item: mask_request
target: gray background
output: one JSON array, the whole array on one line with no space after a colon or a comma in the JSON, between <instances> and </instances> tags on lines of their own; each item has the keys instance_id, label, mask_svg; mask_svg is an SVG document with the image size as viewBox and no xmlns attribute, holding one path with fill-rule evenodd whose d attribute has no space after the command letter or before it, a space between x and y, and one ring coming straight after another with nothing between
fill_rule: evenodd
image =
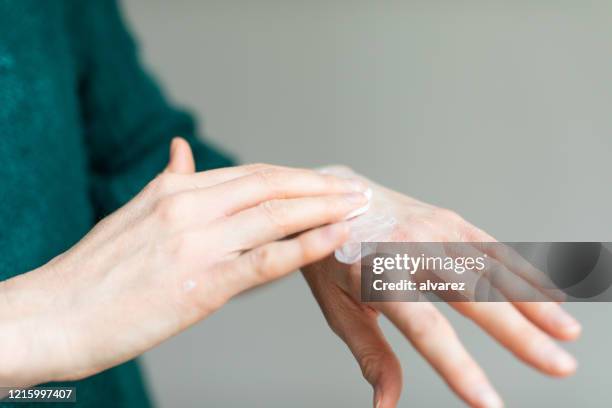
<instances>
[{"instance_id":1,"label":"gray background","mask_svg":"<svg viewBox=\"0 0 612 408\"><path fill-rule=\"evenodd\" d=\"M353 1L221 0L195 1L127 0L124 7L143 45L145 57L174 99L206 119L204 129L209 138L248 161L261 161L303 166L344 163L381 182L429 202L452 208L502 240L610 240L612 117L612 6L609 1ZM370 406L371 391L347 349L328 329L300 275L234 300L212 317L147 354L145 360L154 393L161 406L261 407ZM609 406L610 304L568 305L584 324L584 336L569 348L580 358L579 374L567 380L550 380L521 364L469 322L443 306L469 348L486 369L510 407L542 407ZM385 328L406 370L402 406L461 406L445 385L399 334L384 321Z\"/></svg>"}]
</instances>

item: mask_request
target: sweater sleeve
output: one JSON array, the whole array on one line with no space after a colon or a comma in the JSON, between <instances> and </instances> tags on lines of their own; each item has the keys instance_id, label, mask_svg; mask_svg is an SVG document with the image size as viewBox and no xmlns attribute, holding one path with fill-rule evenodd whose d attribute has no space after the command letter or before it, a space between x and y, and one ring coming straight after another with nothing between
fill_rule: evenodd
<instances>
[{"instance_id":1,"label":"sweater sleeve","mask_svg":"<svg viewBox=\"0 0 612 408\"><path fill-rule=\"evenodd\" d=\"M99 217L111 212L134 196L150 180L163 169L167 162L170 139L175 136L183 136L189 141L193 149L198 171L232 165L232 159L198 138L195 121L189 114L171 106L153 79L142 67L135 42L124 23L116 0L97 0L84 2L78 16L80 31L77 35L81 63L79 89L81 101L85 143L91 174L91 193Z\"/></svg>"}]
</instances>

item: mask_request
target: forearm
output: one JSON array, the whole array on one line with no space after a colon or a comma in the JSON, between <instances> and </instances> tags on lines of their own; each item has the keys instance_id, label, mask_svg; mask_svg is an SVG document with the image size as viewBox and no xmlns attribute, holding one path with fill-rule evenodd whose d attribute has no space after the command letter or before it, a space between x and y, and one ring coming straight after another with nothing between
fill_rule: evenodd
<instances>
[{"instance_id":1,"label":"forearm","mask_svg":"<svg viewBox=\"0 0 612 408\"><path fill-rule=\"evenodd\" d=\"M260 165L223 169L209 172L184 174L164 172L127 204L101 222L73 247L44 266L0 284L0 386L24 387L50 381L82 379L132 359L211 314L232 297L248 289L281 277L328 255L347 239L347 227L341 220L367 202L362 184L308 171ZM175 151L167 168L172 169L179 160Z\"/></svg>"},{"instance_id":2,"label":"forearm","mask_svg":"<svg viewBox=\"0 0 612 408\"><path fill-rule=\"evenodd\" d=\"M51 306L53 297L49 295L56 291L48 284L53 281L52 272L48 265L4 281L0 283L0 325L2 334L0 340L0 387L26 387L49 381L54 380L57 373L53 370L59 353L63 353L60 339L63 335L59 317Z\"/></svg>"}]
</instances>

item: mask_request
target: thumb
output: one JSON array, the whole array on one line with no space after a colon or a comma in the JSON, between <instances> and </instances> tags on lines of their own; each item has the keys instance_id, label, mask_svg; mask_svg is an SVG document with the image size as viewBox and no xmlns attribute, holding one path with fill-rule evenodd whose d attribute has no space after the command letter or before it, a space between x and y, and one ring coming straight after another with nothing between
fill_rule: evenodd
<instances>
[{"instance_id":1,"label":"thumb","mask_svg":"<svg viewBox=\"0 0 612 408\"><path fill-rule=\"evenodd\" d=\"M397 357L386 340L375 318L365 315L356 319L347 320L346 323L352 327L341 336L355 357L361 369L363 376L372 386L374 390L374 397L373 404L374 408L395 408L399 400L403 383L401 366Z\"/></svg>"},{"instance_id":2,"label":"thumb","mask_svg":"<svg viewBox=\"0 0 612 408\"><path fill-rule=\"evenodd\" d=\"M190 145L183 137L176 137L171 140L169 161L164 171L165 172L184 174L190 174L195 172L195 163Z\"/></svg>"},{"instance_id":3,"label":"thumb","mask_svg":"<svg viewBox=\"0 0 612 408\"><path fill-rule=\"evenodd\" d=\"M351 296L337 286L320 283L315 277L327 275L319 273L314 266L309 270L303 272L331 328L347 345L357 361L364 377L372 386L374 390L374 396L373 407L378 408L395 408L400 398L403 383L401 366L397 357L391 348L378 324L377 318L378 314L375 310L354 300Z\"/></svg>"}]
</instances>

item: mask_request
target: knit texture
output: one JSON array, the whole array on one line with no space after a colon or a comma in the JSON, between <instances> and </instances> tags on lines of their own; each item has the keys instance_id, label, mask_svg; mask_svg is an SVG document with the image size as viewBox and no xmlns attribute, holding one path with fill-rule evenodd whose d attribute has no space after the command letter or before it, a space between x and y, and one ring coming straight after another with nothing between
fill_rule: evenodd
<instances>
[{"instance_id":1,"label":"knit texture","mask_svg":"<svg viewBox=\"0 0 612 408\"><path fill-rule=\"evenodd\" d=\"M115 0L0 0L0 279L6 279L42 265L74 244L87 233L98 219L129 200L151 179L162 170L167 161L169 142L174 135L185 136L193 146L198 170L227 166L232 162L216 150L198 141L193 120L188 114L172 108L149 75L142 70L134 41L126 29ZM129 362L90 378L69 384L77 387L77 407L145 407L150 405L136 362ZM38 404L47 408L66 404ZM16 407L37 406L20 403Z\"/></svg>"}]
</instances>

